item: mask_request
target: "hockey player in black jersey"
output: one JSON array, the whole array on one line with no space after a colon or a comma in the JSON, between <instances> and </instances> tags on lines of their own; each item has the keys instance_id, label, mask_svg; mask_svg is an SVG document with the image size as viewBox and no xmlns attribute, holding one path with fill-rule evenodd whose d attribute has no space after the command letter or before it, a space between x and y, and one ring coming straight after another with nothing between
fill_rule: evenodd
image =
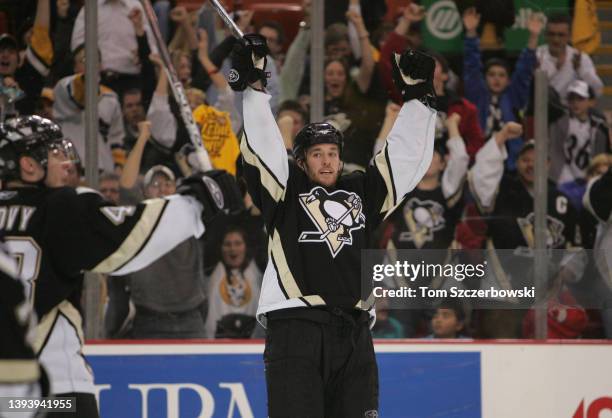
<instances>
[{"instance_id":1,"label":"hockey player in black jersey","mask_svg":"<svg viewBox=\"0 0 612 418\"><path fill-rule=\"evenodd\" d=\"M411 50L395 58L395 77L405 102L383 148L366 171L341 176L343 139L340 132L326 122L306 125L296 136L293 147L295 162L288 161L283 141L268 103L270 96L265 93L265 58L267 54L265 39L257 35L246 35L245 42L238 45L233 53L233 69L230 73L230 85L236 90L243 91L244 134L240 142L249 194L262 213L269 237L269 261L265 271L258 311L258 320L267 327L265 359L269 414L270 418L378 417L378 379L376 362L368 324L373 316L373 297L363 299L361 295L360 270L361 252L370 241L372 232L382 220L422 178L430 164L433 149L435 113L428 105L434 98L432 83L434 64L432 57Z\"/></svg>"},{"instance_id":2,"label":"hockey player in black jersey","mask_svg":"<svg viewBox=\"0 0 612 418\"><path fill-rule=\"evenodd\" d=\"M33 348L49 377L52 395L76 397L76 413L69 415L75 418L94 418L98 416L92 374L82 354L83 334L79 303L83 271L124 274L141 269L192 235L198 237L204 232L203 222L225 206L219 185L209 177L200 174L189 178L179 189L184 194L148 200L137 206L115 206L105 201L99 193L91 189L62 187L67 179L68 145L57 124L36 116L8 119L0 128L0 171L3 189L0 193L0 231L4 234L8 250L19 260L19 275L30 287L29 291L39 323L36 329Z\"/></svg>"},{"instance_id":3,"label":"hockey player in black jersey","mask_svg":"<svg viewBox=\"0 0 612 418\"><path fill-rule=\"evenodd\" d=\"M31 346L32 330L34 320L31 309L31 305L27 298L26 289L22 281L18 279L18 262L5 251L4 245L0 245L0 330L2 330L2 337L0 341L0 398L27 396L28 397L42 397L48 395L49 386L47 378L36 357ZM20 417L36 416L36 412L27 413L23 412Z\"/></svg>"}]
</instances>

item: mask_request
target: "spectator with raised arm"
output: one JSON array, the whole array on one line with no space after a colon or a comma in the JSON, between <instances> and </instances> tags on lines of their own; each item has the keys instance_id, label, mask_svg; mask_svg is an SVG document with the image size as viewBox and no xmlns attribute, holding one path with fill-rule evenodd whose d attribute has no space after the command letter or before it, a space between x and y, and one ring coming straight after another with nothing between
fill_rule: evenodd
<instances>
[{"instance_id":1,"label":"spectator with raised arm","mask_svg":"<svg viewBox=\"0 0 612 418\"><path fill-rule=\"evenodd\" d=\"M465 97L477 106L480 126L486 139L499 130L504 123L511 121L517 122L519 113L527 107L530 92L530 88L536 63L535 50L537 46L539 36L544 24L543 19L537 12L531 15L527 24L529 32L527 47L523 49L516 64L514 73L510 74L510 67L505 60L497 58L490 58L483 66L477 28L480 21L480 15L473 7L467 9L463 14L463 23L465 28L464 47L464 72L463 76ZM506 167L510 170L515 170L515 162L522 143L522 138L515 138L506 142L508 157L506 161Z\"/></svg>"},{"instance_id":2,"label":"spectator with raised arm","mask_svg":"<svg viewBox=\"0 0 612 418\"><path fill-rule=\"evenodd\" d=\"M54 89L54 95L53 114L56 121L61 127L65 135L72 139L79 155L85 155L85 125L84 121L85 105L85 49L83 44L74 51L74 74L59 80ZM98 139L98 167L103 170L111 172L125 163L125 153L123 140L125 135L121 107L116 93L104 85L99 85L98 102L98 118L99 122Z\"/></svg>"},{"instance_id":3,"label":"spectator with raised arm","mask_svg":"<svg viewBox=\"0 0 612 418\"><path fill-rule=\"evenodd\" d=\"M585 81L594 91L596 96L600 96L603 91L603 83L598 75L589 55L582 52L569 45L571 37L571 16L564 14L556 14L549 17L546 26L546 44L539 46L536 51L539 68L547 73L550 85L559 93L562 102L566 104L567 91L571 82L578 79Z\"/></svg>"},{"instance_id":4,"label":"spectator with raised arm","mask_svg":"<svg viewBox=\"0 0 612 418\"><path fill-rule=\"evenodd\" d=\"M195 238L189 238L145 268L131 273L120 278L112 277L108 280L110 297L108 312L107 330L112 337L119 331L127 314L130 299L136 309L131 334L132 338L204 338L204 321L206 313L206 297L203 261L203 250L200 241ZM144 199L152 199L169 196L176 193L176 177L168 167L157 165L148 170L144 177ZM139 127L139 137L134 148L128 157L120 181L121 188L130 189L136 186L145 143L150 139L150 122L140 122Z\"/></svg>"},{"instance_id":5,"label":"spectator with raised arm","mask_svg":"<svg viewBox=\"0 0 612 418\"><path fill-rule=\"evenodd\" d=\"M101 53L100 67L102 68L101 77L103 83L115 91L120 97L127 88L141 85L142 66L146 63L143 58L149 54L140 53L146 43L150 52L157 53L154 39L147 22L142 21L142 30L133 22L139 15L141 19L144 12L140 2L136 0L97 0L98 42L98 47ZM85 20L84 6L80 11L75 22L72 34L71 45L73 52L85 42Z\"/></svg>"}]
</instances>

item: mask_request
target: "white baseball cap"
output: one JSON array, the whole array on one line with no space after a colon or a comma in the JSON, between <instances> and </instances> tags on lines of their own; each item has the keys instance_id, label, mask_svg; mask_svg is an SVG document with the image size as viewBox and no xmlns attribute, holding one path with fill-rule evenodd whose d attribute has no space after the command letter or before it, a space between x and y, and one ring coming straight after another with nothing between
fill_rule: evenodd
<instances>
[{"instance_id":1,"label":"white baseball cap","mask_svg":"<svg viewBox=\"0 0 612 418\"><path fill-rule=\"evenodd\" d=\"M574 93L575 94L583 98L588 98L590 97L589 92L589 87L587 83L585 81L581 80L573 80L569 85L567 91L567 95Z\"/></svg>"}]
</instances>

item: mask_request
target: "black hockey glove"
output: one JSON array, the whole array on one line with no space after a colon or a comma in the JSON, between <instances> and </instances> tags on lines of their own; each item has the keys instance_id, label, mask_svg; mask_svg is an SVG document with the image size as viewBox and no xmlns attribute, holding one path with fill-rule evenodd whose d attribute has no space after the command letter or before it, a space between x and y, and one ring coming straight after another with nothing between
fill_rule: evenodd
<instances>
[{"instance_id":1,"label":"black hockey glove","mask_svg":"<svg viewBox=\"0 0 612 418\"><path fill-rule=\"evenodd\" d=\"M185 195L191 195L201 202L203 206L202 220L207 227L220 213L229 214L237 214L244 210L244 204L240 190L234 177L225 171L221 170L211 170L206 172L199 172L183 179L177 188L177 193Z\"/></svg>"},{"instance_id":2,"label":"black hockey glove","mask_svg":"<svg viewBox=\"0 0 612 418\"><path fill-rule=\"evenodd\" d=\"M267 74L265 70L267 62L267 56L269 53L265 37L258 34L247 34L240 40L235 45L231 54L232 66L228 76L228 82L231 88L236 91L244 91L248 85L261 80L263 88L267 85Z\"/></svg>"},{"instance_id":3,"label":"black hockey glove","mask_svg":"<svg viewBox=\"0 0 612 418\"><path fill-rule=\"evenodd\" d=\"M434 108L436 95L433 86L433 76L435 68L435 62L433 58L421 52L413 50L406 50L400 55L394 54L392 61L393 78L396 86L401 93L404 101L406 102L413 99L417 99L426 105Z\"/></svg>"}]
</instances>

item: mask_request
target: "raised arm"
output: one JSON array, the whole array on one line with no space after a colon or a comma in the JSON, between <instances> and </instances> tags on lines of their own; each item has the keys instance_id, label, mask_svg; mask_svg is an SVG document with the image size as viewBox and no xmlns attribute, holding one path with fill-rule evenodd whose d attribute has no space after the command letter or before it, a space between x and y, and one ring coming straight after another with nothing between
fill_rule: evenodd
<instances>
[{"instance_id":1,"label":"raised arm","mask_svg":"<svg viewBox=\"0 0 612 418\"><path fill-rule=\"evenodd\" d=\"M285 148L282 137L271 110L269 102L271 96L264 91L266 84L266 58L269 54L265 38L256 34L247 34L243 41L237 44L232 53L232 69L229 74L229 84L234 91L243 91L243 102L244 132L241 139L240 147L245 165L245 177L247 181L248 189L256 206L263 212L265 218L268 222L274 211L274 206L283 198L289 174L288 162Z\"/></svg>"},{"instance_id":2,"label":"raised arm","mask_svg":"<svg viewBox=\"0 0 612 418\"><path fill-rule=\"evenodd\" d=\"M464 63L464 92L467 99L475 103L477 102L480 96L487 93L487 88L483 74L483 68L478 35L476 30L480 21L480 14L476 13L476 8L472 7L465 10L463 14L463 23L465 28L463 61Z\"/></svg>"},{"instance_id":3,"label":"raised arm","mask_svg":"<svg viewBox=\"0 0 612 418\"><path fill-rule=\"evenodd\" d=\"M445 120L449 138L446 144L449 152L446 167L443 173L441 181L442 191L445 198L448 199L457 194L462 188L468 169L470 159L466 149L464 141L460 134L458 126L460 121L460 117L457 113L453 113Z\"/></svg>"},{"instance_id":4,"label":"raised arm","mask_svg":"<svg viewBox=\"0 0 612 418\"><path fill-rule=\"evenodd\" d=\"M380 207L379 213L390 213L402 201L403 197L415 187L422 178L431 163L435 134L435 125L436 113L430 106L434 99L432 82L435 65L433 58L420 52L409 50L400 56L395 55L393 64L394 80L398 89L402 94L404 103L382 149L374 159L374 167L384 181L384 189L379 197L384 197L382 203L379 198L373 198L373 204Z\"/></svg>"},{"instance_id":5,"label":"raised arm","mask_svg":"<svg viewBox=\"0 0 612 418\"><path fill-rule=\"evenodd\" d=\"M365 94L369 88L375 65L372 50L372 46L369 39L369 34L366 28L361 14L353 10L351 10L346 13L348 19L354 26L357 30L361 54L361 63L358 76L357 76L356 81L360 91Z\"/></svg>"},{"instance_id":6,"label":"raised arm","mask_svg":"<svg viewBox=\"0 0 612 418\"><path fill-rule=\"evenodd\" d=\"M493 211L498 189L504 172L504 162L507 157L505 142L522 134L522 128L520 124L513 122L509 122L503 126L501 131L495 133L493 137L480 149L476 155L476 160L468 176L470 188L482 213L489 213Z\"/></svg>"},{"instance_id":7,"label":"raised arm","mask_svg":"<svg viewBox=\"0 0 612 418\"><path fill-rule=\"evenodd\" d=\"M150 130L151 124L149 121L138 122L139 134L136 143L128 155L120 177L120 185L122 188L129 189L133 188L136 184L140 170L143 153L147 142L151 136Z\"/></svg>"}]
</instances>

